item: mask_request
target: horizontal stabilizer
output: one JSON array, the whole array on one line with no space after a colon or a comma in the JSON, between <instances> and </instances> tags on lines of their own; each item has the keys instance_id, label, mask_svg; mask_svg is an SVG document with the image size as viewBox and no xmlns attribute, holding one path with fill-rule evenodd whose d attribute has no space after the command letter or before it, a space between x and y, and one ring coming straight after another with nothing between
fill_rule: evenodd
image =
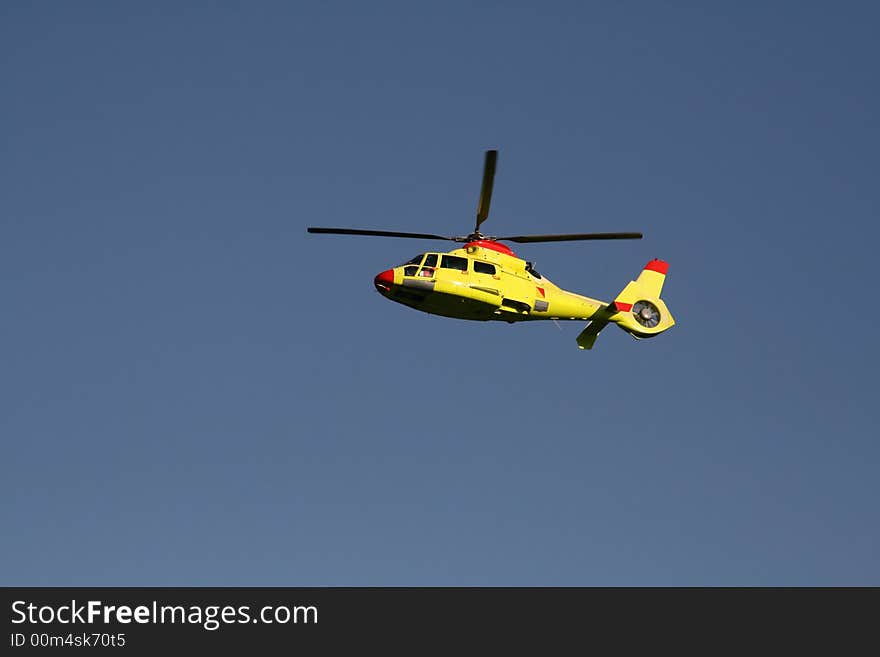
<instances>
[{"instance_id":1,"label":"horizontal stabilizer","mask_svg":"<svg viewBox=\"0 0 880 657\"><path fill-rule=\"evenodd\" d=\"M612 304L611 306L605 306L598 310L593 316L593 318L587 326L578 336L576 340L580 349L592 349L599 334L609 322L609 319L616 311Z\"/></svg>"},{"instance_id":2,"label":"horizontal stabilizer","mask_svg":"<svg viewBox=\"0 0 880 657\"><path fill-rule=\"evenodd\" d=\"M577 343L580 349L592 349L600 331L607 325L608 321L593 321L577 336Z\"/></svg>"}]
</instances>

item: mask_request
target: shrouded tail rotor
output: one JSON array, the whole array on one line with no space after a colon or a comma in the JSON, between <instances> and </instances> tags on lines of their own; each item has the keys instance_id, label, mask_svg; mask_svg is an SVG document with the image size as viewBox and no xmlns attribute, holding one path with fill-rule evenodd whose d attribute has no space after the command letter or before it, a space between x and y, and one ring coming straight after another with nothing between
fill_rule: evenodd
<instances>
[{"instance_id":1,"label":"shrouded tail rotor","mask_svg":"<svg viewBox=\"0 0 880 657\"><path fill-rule=\"evenodd\" d=\"M654 328L661 322L661 314L658 308L652 302L645 300L640 300L633 305L632 309L632 313L637 322L644 327L649 328Z\"/></svg>"}]
</instances>

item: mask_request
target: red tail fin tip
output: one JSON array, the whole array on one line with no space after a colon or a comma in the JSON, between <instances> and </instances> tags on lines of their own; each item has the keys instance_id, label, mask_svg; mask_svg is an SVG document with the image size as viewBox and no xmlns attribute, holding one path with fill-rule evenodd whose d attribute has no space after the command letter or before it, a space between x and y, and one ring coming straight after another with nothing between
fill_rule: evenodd
<instances>
[{"instance_id":1,"label":"red tail fin tip","mask_svg":"<svg viewBox=\"0 0 880 657\"><path fill-rule=\"evenodd\" d=\"M668 270L668 263L664 261L657 259L653 259L645 265L644 269L654 271L666 275Z\"/></svg>"}]
</instances>

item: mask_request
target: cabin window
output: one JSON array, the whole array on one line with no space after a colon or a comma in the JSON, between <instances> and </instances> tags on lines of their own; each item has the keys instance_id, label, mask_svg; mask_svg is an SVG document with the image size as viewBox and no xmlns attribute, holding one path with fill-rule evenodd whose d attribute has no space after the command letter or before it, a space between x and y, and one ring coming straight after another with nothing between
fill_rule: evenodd
<instances>
[{"instance_id":1,"label":"cabin window","mask_svg":"<svg viewBox=\"0 0 880 657\"><path fill-rule=\"evenodd\" d=\"M496 273L496 269L494 265L482 261L478 261L474 260L474 271L477 273L492 275L494 276Z\"/></svg>"},{"instance_id":2,"label":"cabin window","mask_svg":"<svg viewBox=\"0 0 880 657\"><path fill-rule=\"evenodd\" d=\"M468 267L468 262L467 258L448 255L443 255L441 262L441 267L444 268L453 269L463 271L467 271Z\"/></svg>"},{"instance_id":3,"label":"cabin window","mask_svg":"<svg viewBox=\"0 0 880 657\"><path fill-rule=\"evenodd\" d=\"M423 264L426 267L436 267L437 263L437 254L432 253L427 255Z\"/></svg>"}]
</instances>

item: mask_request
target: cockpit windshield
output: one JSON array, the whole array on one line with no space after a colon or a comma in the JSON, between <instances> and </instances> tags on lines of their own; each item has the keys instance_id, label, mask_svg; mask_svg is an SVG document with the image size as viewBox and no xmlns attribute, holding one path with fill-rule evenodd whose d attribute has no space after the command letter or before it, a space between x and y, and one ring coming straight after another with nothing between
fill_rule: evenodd
<instances>
[{"instance_id":1,"label":"cockpit windshield","mask_svg":"<svg viewBox=\"0 0 880 657\"><path fill-rule=\"evenodd\" d=\"M438 255L435 253L421 254L402 265L404 272L404 276L419 276L428 278L432 278L437 264ZM419 267L424 259L423 267Z\"/></svg>"}]
</instances>

